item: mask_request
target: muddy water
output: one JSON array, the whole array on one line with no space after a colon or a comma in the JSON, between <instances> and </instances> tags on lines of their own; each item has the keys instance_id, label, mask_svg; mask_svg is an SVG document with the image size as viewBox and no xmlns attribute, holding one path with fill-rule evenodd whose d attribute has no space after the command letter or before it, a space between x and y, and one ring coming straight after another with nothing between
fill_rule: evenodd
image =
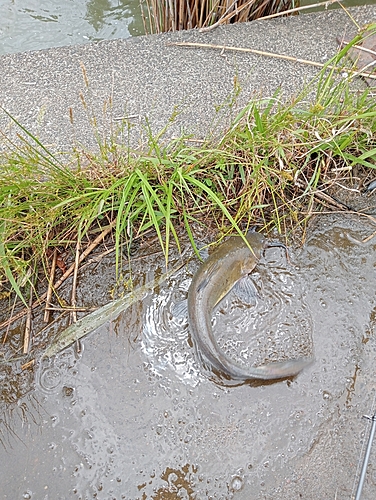
<instances>
[{"instance_id":1,"label":"muddy water","mask_svg":"<svg viewBox=\"0 0 376 500\"><path fill-rule=\"evenodd\" d=\"M144 27L141 15L140 2L136 0L45 0L39 2L33 0L0 0L0 54L12 53L33 50L37 50L75 44L85 44L90 42L120 38L127 38L144 34ZM369 4L374 4L376 0L343 0L342 6L347 7ZM300 5L316 4L318 0L301 0Z\"/></svg>"},{"instance_id":2,"label":"muddy water","mask_svg":"<svg viewBox=\"0 0 376 500\"><path fill-rule=\"evenodd\" d=\"M0 5L1 12L0 21L0 54L12 53L31 50L38 50L74 44L83 44L96 41L130 37L144 34L144 30L139 0L45 0L41 2L30 0L19 1L15 0L1 0Z\"/></svg>"},{"instance_id":3,"label":"muddy water","mask_svg":"<svg viewBox=\"0 0 376 500\"><path fill-rule=\"evenodd\" d=\"M269 249L253 275L254 299L245 304L231 293L217 308L213 321L220 345L239 362L249 364L302 355L315 355L315 363L293 380L233 387L218 386L203 375L195 359L188 328L184 302L191 277L198 264L193 259L185 269L135 307L85 339L83 353L70 348L55 359L41 362L36 371L36 389L5 410L1 430L2 441L0 479L2 499L17 499L230 499L349 499L355 492L357 476L369 430L361 415L376 412L375 333L376 324L375 275L376 239L362 245L357 242L375 230L365 221L322 216L310 233L303 248L290 253L288 261L282 249ZM374 499L376 490L376 442L362 498L366 500ZM12 384L9 375L2 383Z\"/></svg>"}]
</instances>

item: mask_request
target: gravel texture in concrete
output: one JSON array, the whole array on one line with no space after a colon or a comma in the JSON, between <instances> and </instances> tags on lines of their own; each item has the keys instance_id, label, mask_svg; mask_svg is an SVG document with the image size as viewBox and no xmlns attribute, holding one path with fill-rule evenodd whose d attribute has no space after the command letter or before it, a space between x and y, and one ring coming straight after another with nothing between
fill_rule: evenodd
<instances>
[{"instance_id":1,"label":"gravel texture in concrete","mask_svg":"<svg viewBox=\"0 0 376 500\"><path fill-rule=\"evenodd\" d=\"M340 10L219 27L206 34L196 30L104 42L93 44L14 54L0 57L0 104L45 143L54 148L65 149L75 140L89 147L94 146L94 135L88 116L95 116L101 134L109 135L118 125L120 117L131 116L134 124L144 124L147 117L154 131L160 130L177 109L180 113L170 129L170 135L185 132L202 135L225 128L227 122L222 118L229 108L224 104L234 91L234 81L238 82L242 90L237 105L241 106L253 95L271 96L280 86L285 96L295 93L318 72L317 68L305 64L248 53L210 48L190 48L173 45L174 42L191 42L249 48L323 63L337 51L336 36L350 38L358 31L355 22L362 26L376 18L376 5L351 9L351 17L344 11ZM0 129L8 133L9 119L3 112L0 116ZM82 66L85 70L89 87L84 82ZM86 101L87 109L83 106L80 92ZM70 119L70 107L73 114L73 128ZM136 126L133 137L138 138Z\"/></svg>"}]
</instances>

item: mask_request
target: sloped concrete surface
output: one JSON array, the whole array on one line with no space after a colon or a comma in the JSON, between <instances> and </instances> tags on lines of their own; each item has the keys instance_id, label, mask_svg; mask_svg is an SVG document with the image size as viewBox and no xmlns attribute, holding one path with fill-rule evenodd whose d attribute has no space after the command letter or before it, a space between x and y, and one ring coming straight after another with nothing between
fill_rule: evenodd
<instances>
[{"instance_id":1,"label":"sloped concrete surface","mask_svg":"<svg viewBox=\"0 0 376 500\"><path fill-rule=\"evenodd\" d=\"M317 73L317 69L308 65L247 53L175 46L170 43L182 41L251 48L323 63L337 51L336 36L352 37L357 31L356 22L360 27L376 18L376 5L351 9L351 17L344 11L340 10L220 27L208 33L191 31L103 42L93 44L21 53L0 57L0 104L32 132L37 134L45 143L60 149L67 148L73 139L88 146L93 145L93 132L87 115L96 117L100 130L108 134L119 122L119 118L132 115L134 124L143 123L147 116L154 130L162 129L176 108L181 112L171 128L171 134L177 134L182 130L195 134L206 134L209 129L218 131L227 124L216 112L216 107L222 105L233 92L235 78L242 90L238 106L254 95L270 96L281 86L285 96L295 93ZM3 113L0 117L0 128L6 132L10 119ZM81 68L84 67L89 84L87 89ZM80 92L85 99L88 109L83 108ZM74 128L70 120L70 107L73 114ZM110 104L104 114L105 103Z\"/></svg>"}]
</instances>

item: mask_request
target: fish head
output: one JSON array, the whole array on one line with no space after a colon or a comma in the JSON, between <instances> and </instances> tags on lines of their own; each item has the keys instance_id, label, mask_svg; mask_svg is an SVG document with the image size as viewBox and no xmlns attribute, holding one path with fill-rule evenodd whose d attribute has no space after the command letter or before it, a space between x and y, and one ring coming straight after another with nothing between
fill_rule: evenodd
<instances>
[{"instance_id":1,"label":"fish head","mask_svg":"<svg viewBox=\"0 0 376 500\"><path fill-rule=\"evenodd\" d=\"M250 230L246 235L246 239L253 252L256 257L261 255L261 254L266 247L267 245L267 241L263 235L262 234L252 230Z\"/></svg>"},{"instance_id":2,"label":"fish head","mask_svg":"<svg viewBox=\"0 0 376 500\"><path fill-rule=\"evenodd\" d=\"M260 258L264 251L267 246L267 241L262 234L255 231L249 231L246 235L246 240L247 240L250 253L245 259L244 257L243 266L245 269L252 268L256 265L255 264Z\"/></svg>"}]
</instances>

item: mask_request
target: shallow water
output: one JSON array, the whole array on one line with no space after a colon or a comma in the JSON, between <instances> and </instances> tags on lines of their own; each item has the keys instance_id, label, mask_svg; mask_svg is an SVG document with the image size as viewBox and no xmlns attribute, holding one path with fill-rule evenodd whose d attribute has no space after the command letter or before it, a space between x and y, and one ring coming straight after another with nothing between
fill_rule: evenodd
<instances>
[{"instance_id":1,"label":"shallow water","mask_svg":"<svg viewBox=\"0 0 376 500\"><path fill-rule=\"evenodd\" d=\"M138 0L49 0L41 2L33 0L0 0L0 54L43 49L75 44L83 44L96 41L136 36L144 33Z\"/></svg>"},{"instance_id":2,"label":"shallow water","mask_svg":"<svg viewBox=\"0 0 376 500\"><path fill-rule=\"evenodd\" d=\"M374 226L345 217L321 217L301 250L289 252L289 260L280 249L269 249L252 277L256 293L254 303L243 305L232 293L220 304L214 315L214 326L220 344L239 362L260 364L269 359L283 359L293 355L315 355L315 363L292 380L228 388L215 384L203 374L195 358L183 307L175 307L184 301L192 274L199 264L194 260L179 274L115 321L85 338L84 351L78 355L73 347L51 360L43 360L36 371L35 389L14 404L3 405L2 440L0 482L4 499L30 498L39 499L110 499L279 499L349 499L354 492L369 428L361 415L375 412L376 383L374 365L376 347L375 336L375 239L361 245L355 242L372 233ZM375 451L372 453L362 500L373 500L376 484ZM10 376L2 381L13 382Z\"/></svg>"},{"instance_id":3,"label":"shallow water","mask_svg":"<svg viewBox=\"0 0 376 500\"><path fill-rule=\"evenodd\" d=\"M3 54L50 48L75 44L83 44L91 42L121 38L127 38L144 34L144 28L139 4L139 0L47 0L41 2L34 0L0 0L0 55ZM376 0L345 0L341 3L346 7L367 4L375 4ZM306 5L317 3L317 0L301 0L300 5Z\"/></svg>"}]
</instances>

